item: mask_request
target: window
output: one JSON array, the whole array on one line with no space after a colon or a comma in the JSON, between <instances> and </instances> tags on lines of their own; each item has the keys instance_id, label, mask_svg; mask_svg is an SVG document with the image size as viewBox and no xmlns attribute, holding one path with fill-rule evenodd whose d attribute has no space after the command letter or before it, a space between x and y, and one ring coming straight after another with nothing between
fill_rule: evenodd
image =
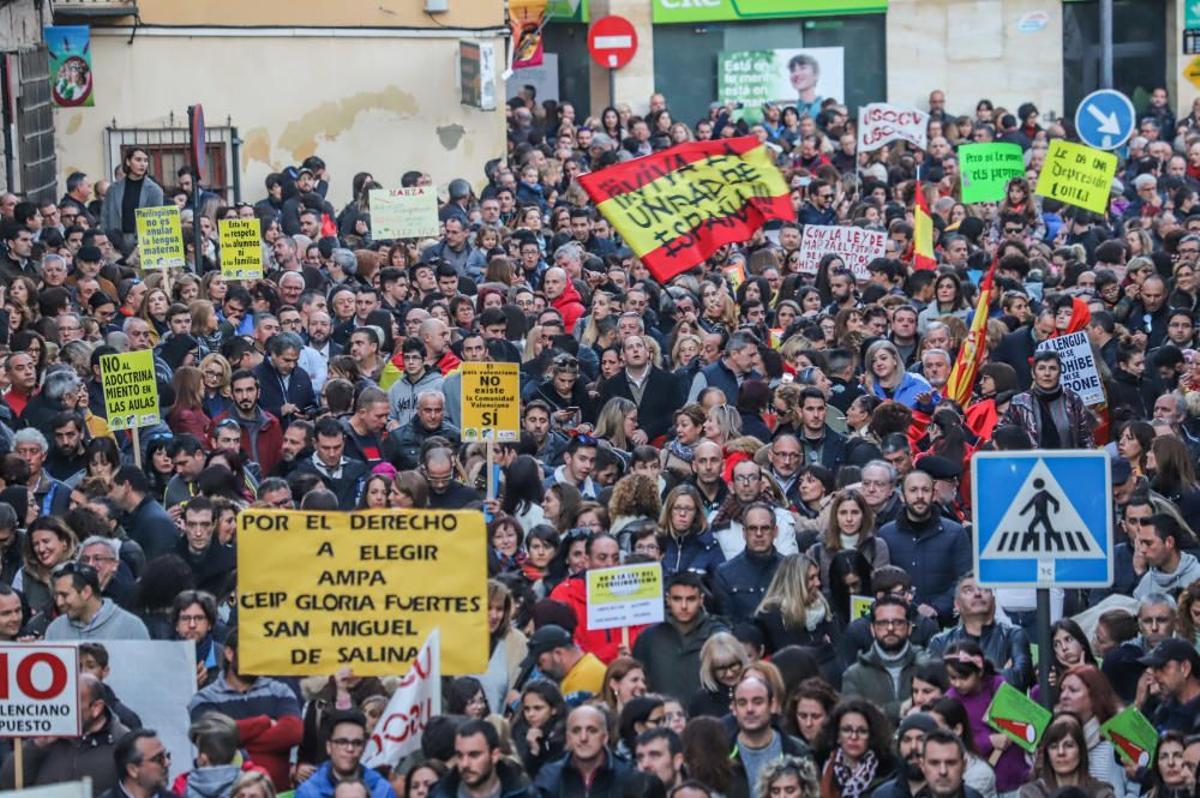
<instances>
[{"instance_id":1,"label":"window","mask_svg":"<svg viewBox=\"0 0 1200 798\"><path fill-rule=\"evenodd\" d=\"M158 128L128 128L110 127L106 129L108 160L108 176L112 177L127 148L135 144L146 148L150 158L150 174L166 191L176 186L178 169L191 163L189 132L187 126ZM236 165L238 141L236 128L230 126L218 127L208 126L207 131L207 170L200 180L204 188L223 197L228 204L240 200L240 183Z\"/></svg>"}]
</instances>

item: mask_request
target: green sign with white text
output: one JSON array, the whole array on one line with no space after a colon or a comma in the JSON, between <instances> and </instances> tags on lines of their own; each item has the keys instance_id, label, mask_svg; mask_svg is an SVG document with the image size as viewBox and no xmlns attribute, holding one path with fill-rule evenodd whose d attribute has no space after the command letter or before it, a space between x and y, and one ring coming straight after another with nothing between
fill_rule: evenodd
<instances>
[{"instance_id":1,"label":"green sign with white text","mask_svg":"<svg viewBox=\"0 0 1200 798\"><path fill-rule=\"evenodd\" d=\"M652 0L653 23L685 23L747 20L825 15L843 15L887 12L887 0Z\"/></svg>"}]
</instances>

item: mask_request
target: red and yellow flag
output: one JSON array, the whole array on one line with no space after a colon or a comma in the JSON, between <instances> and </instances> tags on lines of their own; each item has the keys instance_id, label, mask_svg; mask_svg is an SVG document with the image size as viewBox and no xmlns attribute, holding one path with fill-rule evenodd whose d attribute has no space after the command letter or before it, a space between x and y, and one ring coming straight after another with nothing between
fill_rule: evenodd
<instances>
[{"instance_id":1,"label":"red and yellow flag","mask_svg":"<svg viewBox=\"0 0 1200 798\"><path fill-rule=\"evenodd\" d=\"M722 245L746 241L768 219L795 220L788 186L773 162L770 151L751 135L741 138L688 143L579 177L580 183L600 211L661 284L675 276L700 264Z\"/></svg>"},{"instance_id":2,"label":"red and yellow flag","mask_svg":"<svg viewBox=\"0 0 1200 798\"><path fill-rule=\"evenodd\" d=\"M989 316L989 308L994 288L994 275L996 264L995 259L980 284L977 304L968 333L959 350L955 364L945 388L945 395L965 407L970 400L978 369L986 351L986 329Z\"/></svg>"},{"instance_id":3,"label":"red and yellow flag","mask_svg":"<svg viewBox=\"0 0 1200 798\"><path fill-rule=\"evenodd\" d=\"M930 210L919 179L916 184L914 210L914 228L913 269L930 270L936 268L937 262L934 254L933 237L934 226Z\"/></svg>"}]
</instances>

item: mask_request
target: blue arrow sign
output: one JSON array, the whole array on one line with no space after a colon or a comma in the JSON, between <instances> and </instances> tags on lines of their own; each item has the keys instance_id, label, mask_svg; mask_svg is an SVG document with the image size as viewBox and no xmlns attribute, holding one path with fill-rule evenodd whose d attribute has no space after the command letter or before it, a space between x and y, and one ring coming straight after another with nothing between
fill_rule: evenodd
<instances>
[{"instance_id":1,"label":"blue arrow sign","mask_svg":"<svg viewBox=\"0 0 1200 798\"><path fill-rule=\"evenodd\" d=\"M1113 576L1112 498L1109 457L1104 450L1036 450L1021 452L978 452L971 458L974 533L973 537L974 565L980 584L996 587L1055 587L1064 588L1103 587L1111 584Z\"/></svg>"},{"instance_id":2,"label":"blue arrow sign","mask_svg":"<svg viewBox=\"0 0 1200 798\"><path fill-rule=\"evenodd\" d=\"M1091 147L1106 150L1112 150L1121 147L1130 137L1136 127L1136 112L1130 99L1122 93L1112 89L1102 89L1087 95L1080 103L1075 114L1075 125L1081 141Z\"/></svg>"}]
</instances>

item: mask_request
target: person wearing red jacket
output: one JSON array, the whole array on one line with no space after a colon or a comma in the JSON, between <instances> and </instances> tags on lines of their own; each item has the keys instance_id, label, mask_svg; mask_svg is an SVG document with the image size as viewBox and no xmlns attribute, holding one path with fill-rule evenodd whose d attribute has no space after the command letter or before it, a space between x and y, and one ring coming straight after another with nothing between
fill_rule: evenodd
<instances>
[{"instance_id":1,"label":"person wearing red jacket","mask_svg":"<svg viewBox=\"0 0 1200 798\"><path fill-rule=\"evenodd\" d=\"M590 629L587 624L587 570L607 568L620 564L620 549L617 540L606 532L590 536L586 545L586 552L588 556L588 569L566 579L554 588L548 598L571 608L576 620L574 639L582 650L594 655L607 665L620 655L629 656L636 637L647 625L628 626L628 638L624 639L622 628L600 629Z\"/></svg>"},{"instance_id":2,"label":"person wearing red jacket","mask_svg":"<svg viewBox=\"0 0 1200 798\"><path fill-rule=\"evenodd\" d=\"M570 280L566 271L559 267L551 267L544 273L542 288L551 306L562 316L564 328L568 334L573 334L575 325L580 318L585 314L586 309L576 288Z\"/></svg>"},{"instance_id":3,"label":"person wearing red jacket","mask_svg":"<svg viewBox=\"0 0 1200 798\"><path fill-rule=\"evenodd\" d=\"M250 370L240 369L232 375L231 382L232 408L213 419L214 437L228 419L236 423L241 433L242 449L251 460L258 463L263 474L271 473L282 457L283 430L278 418L260 407L261 388L257 377Z\"/></svg>"},{"instance_id":4,"label":"person wearing red jacket","mask_svg":"<svg viewBox=\"0 0 1200 798\"><path fill-rule=\"evenodd\" d=\"M184 798L228 798L235 780L244 772L257 772L269 776L270 774L250 759L242 757L239 748L239 734L237 724L232 718L217 712L209 712L190 725L188 736L197 752L194 769L179 774L172 785L172 792Z\"/></svg>"},{"instance_id":5,"label":"person wearing red jacket","mask_svg":"<svg viewBox=\"0 0 1200 798\"><path fill-rule=\"evenodd\" d=\"M267 677L243 675L238 672L237 647L237 629L228 633L223 650L223 667L219 677L195 694L189 704L189 714L193 723L214 712L226 715L236 722L240 744L250 758L269 774L278 791L288 790L291 786L289 771L291 749L300 743L303 735L303 725L299 700L293 691L281 681Z\"/></svg>"}]
</instances>

